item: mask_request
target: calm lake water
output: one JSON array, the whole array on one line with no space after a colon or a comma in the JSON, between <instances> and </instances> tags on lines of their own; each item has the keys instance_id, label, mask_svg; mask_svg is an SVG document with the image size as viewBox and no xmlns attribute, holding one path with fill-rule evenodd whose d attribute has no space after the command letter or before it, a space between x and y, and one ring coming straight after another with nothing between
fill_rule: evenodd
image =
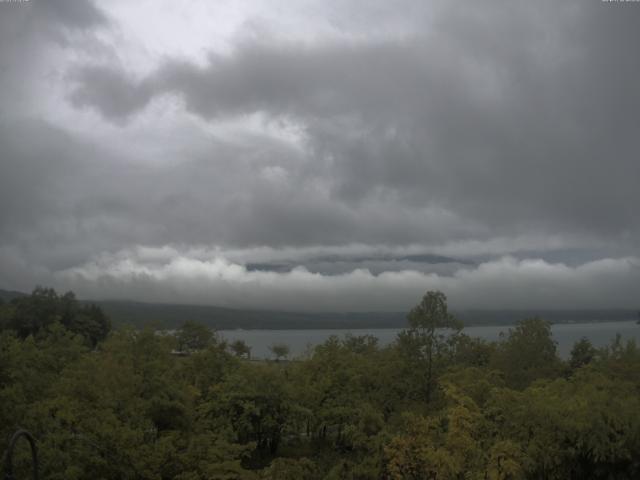
<instances>
[{"instance_id":1,"label":"calm lake water","mask_svg":"<svg viewBox=\"0 0 640 480\"><path fill-rule=\"evenodd\" d=\"M355 336L370 334L378 338L380 345L386 345L394 341L400 329L327 329L305 330L222 330L218 332L220 336L229 341L240 339L245 341L252 349L252 358L266 358L271 356L269 346L276 344L285 344L289 346L293 358L303 355L314 346L322 343L332 335L342 337L349 333ZM622 322L556 324L552 326L552 333L561 357L567 357L574 343L584 336L595 346L599 347L609 344L619 332L624 340L635 339L640 343L640 326L632 321ZM506 332L514 326L476 326L464 328L464 333L470 336L478 337L488 340L498 340L500 332Z\"/></svg>"}]
</instances>

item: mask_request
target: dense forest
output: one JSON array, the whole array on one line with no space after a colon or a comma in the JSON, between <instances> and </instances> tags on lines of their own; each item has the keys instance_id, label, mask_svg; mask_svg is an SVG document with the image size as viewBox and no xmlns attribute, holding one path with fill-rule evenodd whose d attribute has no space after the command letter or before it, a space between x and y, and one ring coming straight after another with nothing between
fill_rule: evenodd
<instances>
[{"instance_id":1,"label":"dense forest","mask_svg":"<svg viewBox=\"0 0 640 480\"><path fill-rule=\"evenodd\" d=\"M189 321L173 336L149 329L113 328L100 307L80 303L72 293L61 295L50 289L37 288L32 295L2 302L0 315L0 452L5 450L9 436L21 426L37 437L42 479L265 479L292 480L319 479L640 479L640 348L632 341L624 343L619 337L606 348L596 349L586 339L576 343L568 360L559 359L548 322L537 318L524 319L495 343L465 336L462 324L449 312L444 294L429 291L407 316L407 326L394 343L382 349L373 336L331 338L304 358L286 359L287 348L274 348L274 361L252 361L247 345L223 343L204 326ZM26 444L21 444L16 459L18 473L28 477L29 455Z\"/></svg>"}]
</instances>

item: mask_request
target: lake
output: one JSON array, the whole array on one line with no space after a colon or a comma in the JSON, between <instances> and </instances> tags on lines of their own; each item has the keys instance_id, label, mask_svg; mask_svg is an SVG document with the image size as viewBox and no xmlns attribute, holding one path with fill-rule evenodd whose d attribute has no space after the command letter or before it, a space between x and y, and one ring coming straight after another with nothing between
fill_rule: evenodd
<instances>
[{"instance_id":1,"label":"lake","mask_svg":"<svg viewBox=\"0 0 640 480\"><path fill-rule=\"evenodd\" d=\"M348 333L357 336L369 334L378 338L380 345L386 345L395 340L398 332L403 329L389 328L387 329L325 329L303 330L222 330L217 333L227 341L244 340L252 349L252 358L267 358L272 356L269 347L274 344L285 344L289 346L291 351L290 359L302 355L314 346L323 343L332 335L342 337ZM559 354L564 358L568 357L574 343L583 337L589 339L595 347L601 347L610 343L618 333L622 336L623 340L635 339L640 343L640 326L632 321L617 322L556 324L552 325L553 338L557 343ZM478 326L468 327L463 330L469 336L478 337L488 340L498 340L501 331L506 333L514 325L508 326Z\"/></svg>"}]
</instances>

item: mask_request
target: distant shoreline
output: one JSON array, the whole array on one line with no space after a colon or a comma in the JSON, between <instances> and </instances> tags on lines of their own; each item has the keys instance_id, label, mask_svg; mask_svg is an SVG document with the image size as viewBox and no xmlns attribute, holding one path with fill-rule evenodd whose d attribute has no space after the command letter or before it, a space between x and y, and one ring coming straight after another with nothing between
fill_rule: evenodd
<instances>
[{"instance_id":1,"label":"distant shoreline","mask_svg":"<svg viewBox=\"0 0 640 480\"><path fill-rule=\"evenodd\" d=\"M361 326L357 327L335 327L307 328L303 327L297 328L233 328L215 329L216 331L221 332L248 331L246 332L265 331L289 331L293 330L304 331L345 331L347 332L355 330L395 330L409 328L407 324L402 326L374 327ZM638 323L634 320L598 320L588 321L566 322L551 322L551 326L558 325L570 325L574 326L599 324L618 323ZM511 328L517 326L517 322L505 324L501 323L487 324L463 324L463 331L468 328L495 327L504 327ZM640 325L637 326L640 330Z\"/></svg>"},{"instance_id":2,"label":"distant shoreline","mask_svg":"<svg viewBox=\"0 0 640 480\"><path fill-rule=\"evenodd\" d=\"M163 304L112 301L91 302L99 305L112 320L114 324L127 324L135 326L154 325L160 328L177 328L186 320L195 321L219 330L289 330L293 329L308 330L323 329L344 330L368 328L403 328L407 326L406 312L299 312L233 309L213 306ZM637 321L638 312L630 309L566 310L528 309L526 310L465 310L451 311L467 326L497 326L512 325L525 318L540 317L554 324L598 323L622 321Z\"/></svg>"},{"instance_id":3,"label":"distant shoreline","mask_svg":"<svg viewBox=\"0 0 640 480\"><path fill-rule=\"evenodd\" d=\"M349 333L355 336L370 335L378 339L378 344L382 346L390 344L396 340L398 332L407 326L396 328L329 329L295 329L285 330L263 329L243 330L239 329L231 330L220 330L216 332L220 338L230 342L241 340L252 348L252 358L270 358L271 354L269 347L274 344L285 344L291 348L292 358L306 354L309 348L323 343L332 336L343 337ZM556 324L551 326L553 339L557 344L558 354L563 358L567 359L574 344L582 338L586 338L595 346L599 348L610 344L619 333L624 340L634 340L640 343L640 326L633 321L616 321L614 322L596 322ZM472 338L478 338L488 341L499 341L501 333L507 334L508 330L517 327L512 325L477 325L465 327L462 332Z\"/></svg>"}]
</instances>

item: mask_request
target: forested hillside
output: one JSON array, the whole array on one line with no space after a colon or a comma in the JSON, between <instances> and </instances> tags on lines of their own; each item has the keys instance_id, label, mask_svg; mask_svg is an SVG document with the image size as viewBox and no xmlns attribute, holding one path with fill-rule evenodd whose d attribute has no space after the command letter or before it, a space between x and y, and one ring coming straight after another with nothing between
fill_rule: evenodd
<instances>
[{"instance_id":1,"label":"forested hillside","mask_svg":"<svg viewBox=\"0 0 640 480\"><path fill-rule=\"evenodd\" d=\"M115 326L132 326L138 328L148 327L170 329L178 328L186 320L195 321L219 330L244 329L350 329L377 328L403 328L406 324L406 312L305 312L239 309L205 305L193 305L150 303L120 300L82 300L78 302L83 305L96 305L107 315ZM508 310L463 310L455 311L455 315L463 321L466 326L493 325L512 325L523 318L540 317L554 323L574 323L628 321L637 320L639 311L627 309L554 310L545 309ZM25 293L0 289L0 300L8 301L27 296Z\"/></svg>"},{"instance_id":2,"label":"forested hillside","mask_svg":"<svg viewBox=\"0 0 640 480\"><path fill-rule=\"evenodd\" d=\"M201 305L184 305L115 301L91 301L103 309L116 325L130 325L138 327L151 326L171 329L178 328L185 319L194 320L219 330L232 329L349 329L374 328L403 328L406 324L406 312L299 312L235 309ZM467 326L488 325L511 325L524 318L539 316L553 323L570 323L628 321L638 319L638 311L625 309L587 310L558 310L538 309L536 310L464 310L454 312Z\"/></svg>"},{"instance_id":3,"label":"forested hillside","mask_svg":"<svg viewBox=\"0 0 640 480\"><path fill-rule=\"evenodd\" d=\"M27 296L27 294L21 292L9 290L6 290L0 289L0 302L8 302L16 298Z\"/></svg>"},{"instance_id":4,"label":"forested hillside","mask_svg":"<svg viewBox=\"0 0 640 480\"><path fill-rule=\"evenodd\" d=\"M623 343L619 339L604 349L595 349L586 341L577 342L567 362L558 358L548 323L537 318L525 320L494 344L466 336L460 322L448 312L445 296L438 292L428 292L408 316L407 327L391 346L380 348L373 336L333 338L316 348L308 358L252 362L242 345L226 345L198 324L188 323L174 336L160 335L150 329L121 328L113 330L99 308L81 305L72 297L41 288L32 295L0 305L0 450L4 451L7 437L19 427L27 428L38 440L42 479L249 479L297 480L344 479L640 479L640 350L634 342ZM25 444L18 448L18 478L28 478L28 452Z\"/></svg>"}]
</instances>

